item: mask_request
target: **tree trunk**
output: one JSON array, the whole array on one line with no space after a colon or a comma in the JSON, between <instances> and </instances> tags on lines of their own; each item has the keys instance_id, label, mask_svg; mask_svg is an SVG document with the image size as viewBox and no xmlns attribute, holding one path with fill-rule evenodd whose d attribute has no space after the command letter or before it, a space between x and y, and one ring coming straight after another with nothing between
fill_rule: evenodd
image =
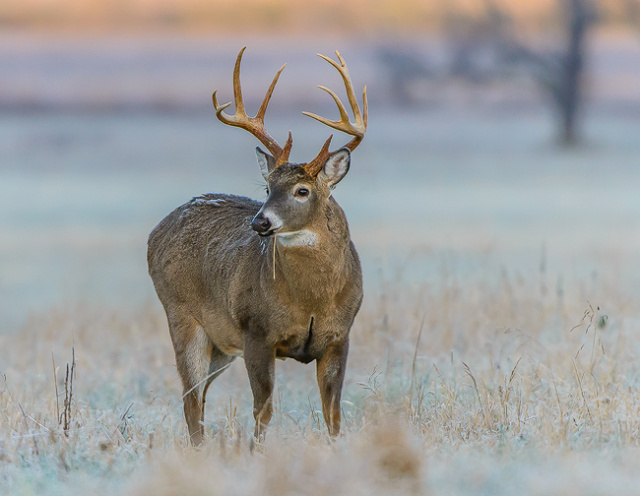
<instances>
[{"instance_id":1,"label":"tree trunk","mask_svg":"<svg viewBox=\"0 0 640 496\"><path fill-rule=\"evenodd\" d=\"M581 110L583 98L583 90L582 85L586 36L587 29L592 19L591 12L586 0L569 0L569 30L568 45L563 66L564 70L563 80L561 84L558 104L561 115L561 144L568 146L577 144L579 131L577 127L578 115Z\"/></svg>"}]
</instances>

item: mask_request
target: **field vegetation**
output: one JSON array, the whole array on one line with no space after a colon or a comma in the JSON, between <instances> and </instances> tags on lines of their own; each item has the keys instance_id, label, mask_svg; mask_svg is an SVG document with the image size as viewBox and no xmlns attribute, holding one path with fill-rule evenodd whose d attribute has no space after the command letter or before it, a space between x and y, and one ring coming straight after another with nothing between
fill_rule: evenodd
<instances>
[{"instance_id":1,"label":"field vegetation","mask_svg":"<svg viewBox=\"0 0 640 496\"><path fill-rule=\"evenodd\" d=\"M455 256L445 257L438 275L429 282L411 286L396 275L380 283L378 292L369 295L353 329L349 370L343 400L344 424L342 437L331 442L321 418L313 368L290 361L278 363L274 418L265 442L252 456L249 451L251 425L251 395L241 358L211 386L206 416L207 444L199 451L189 449L180 398L181 390L163 315L157 305L142 306L130 316L87 304L66 305L30 318L20 333L1 337L0 430L0 482L5 494L221 494L514 494L632 494L636 488L640 433L637 344L640 303L603 272L566 289L540 271L524 274L506 269L491 283L469 283L455 266Z\"/></svg>"}]
</instances>

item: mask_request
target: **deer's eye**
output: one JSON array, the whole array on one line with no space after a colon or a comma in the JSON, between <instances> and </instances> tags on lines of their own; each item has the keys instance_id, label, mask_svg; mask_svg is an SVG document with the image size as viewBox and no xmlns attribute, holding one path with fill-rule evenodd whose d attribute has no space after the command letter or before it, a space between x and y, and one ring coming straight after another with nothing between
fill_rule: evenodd
<instances>
[{"instance_id":1,"label":"deer's eye","mask_svg":"<svg viewBox=\"0 0 640 496\"><path fill-rule=\"evenodd\" d=\"M295 191L295 196L300 197L307 197L309 194L309 189L304 187L301 187Z\"/></svg>"}]
</instances>

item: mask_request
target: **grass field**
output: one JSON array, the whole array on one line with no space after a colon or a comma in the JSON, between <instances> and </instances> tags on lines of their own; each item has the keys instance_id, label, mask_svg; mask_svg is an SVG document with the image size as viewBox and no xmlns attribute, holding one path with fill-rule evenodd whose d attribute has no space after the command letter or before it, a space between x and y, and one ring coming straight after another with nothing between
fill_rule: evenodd
<instances>
[{"instance_id":1,"label":"grass field","mask_svg":"<svg viewBox=\"0 0 640 496\"><path fill-rule=\"evenodd\" d=\"M47 66L50 45L40 48L36 39L31 56L2 55L18 69L7 87L39 95L39 85L47 87L44 110L8 111L0 123L0 315L0 495L246 495L381 495L385 494L482 495L633 495L640 485L640 220L637 113L623 102L625 112L591 109L585 121L585 147L561 151L553 144L553 124L546 109L464 105L397 109L372 98L368 135L335 195L348 215L353 238L363 259L366 298L354 325L343 402L343 434L330 442L321 415L314 366L278 361L274 416L263 447L250 454L251 394L241 358L210 387L205 418L207 441L201 451L188 448L180 385L165 319L145 270L145 245L148 232L172 208L203 192L224 191L260 198L264 194L249 135L218 125L210 112L103 111L101 105L83 107L94 79L118 97L118 80L128 89L165 86L210 106L208 85L197 70L211 54L198 52L188 64L182 56L199 45L192 39L177 57L156 58L151 71L132 74L138 63L119 65L117 47L104 50L55 48L55 62ZM275 136L294 128L294 160L316 153L325 131L288 109L268 115ZM287 84L315 90L315 73L301 84L294 76ZM372 76L371 94L388 92L383 82ZM374 76L365 53L355 59ZM623 87L634 86L624 74L617 79ZM162 75L180 75L166 83Z\"/></svg>"},{"instance_id":2,"label":"grass field","mask_svg":"<svg viewBox=\"0 0 640 496\"><path fill-rule=\"evenodd\" d=\"M434 280L413 287L396 280L385 281L376 294L369 294L354 327L349 370L343 400L344 421L343 436L331 443L322 421L313 367L290 362L278 363L274 418L263 449L250 455L251 396L241 359L236 362L210 389L206 422L208 441L200 452L189 449L180 398L181 391L162 313L157 307L142 307L130 319L91 305L72 305L32 316L20 334L2 338L0 358L3 364L0 393L0 485L10 494L348 494L634 494L637 489L640 433L638 349L639 302L606 274L560 292L543 272L520 274L506 269L497 282L469 284L444 267ZM76 355L67 429L56 420L65 412L66 369Z\"/></svg>"}]
</instances>

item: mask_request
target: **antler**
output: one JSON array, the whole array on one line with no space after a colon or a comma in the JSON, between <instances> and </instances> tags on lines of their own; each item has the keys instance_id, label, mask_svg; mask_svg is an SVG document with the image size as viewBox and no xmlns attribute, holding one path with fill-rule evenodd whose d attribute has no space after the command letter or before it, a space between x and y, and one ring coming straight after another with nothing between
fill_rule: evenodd
<instances>
[{"instance_id":1,"label":"antler","mask_svg":"<svg viewBox=\"0 0 640 496\"><path fill-rule=\"evenodd\" d=\"M290 151L292 144L292 137L290 131L284 149L278 145L274 138L270 136L264 127L264 117L271 97L280 75L286 65L285 63L277 72L255 117L249 117L246 113L242 93L239 75L242 56L246 48L246 46L240 50L234 67L233 80L234 100L236 109L236 113L232 116L222 111L230 106L231 102L227 103L223 105L219 105L217 99L217 91L214 91L212 98L217 118L223 123L228 125L242 128L254 135L267 149L271 153L275 159L277 167L288 161Z\"/></svg>"},{"instance_id":2,"label":"antler","mask_svg":"<svg viewBox=\"0 0 640 496\"><path fill-rule=\"evenodd\" d=\"M316 54L329 63L338 70L344 82L347 95L351 109L354 115L355 123L350 122L350 118L344 105L335 92L326 87L319 85L318 87L331 95L338 107L340 117L340 121L333 121L309 112L303 112L303 114L317 120L322 123L337 130L338 130L355 137L344 146L353 152L363 139L367 127L368 111L368 107L366 91L366 85L363 91L363 112L361 114L346 63L340 53L336 51L339 63L326 56L320 54ZM307 171L310 175L315 176L319 173L330 154L329 147L332 137L331 135L323 146L318 155L310 162L304 166Z\"/></svg>"}]
</instances>

